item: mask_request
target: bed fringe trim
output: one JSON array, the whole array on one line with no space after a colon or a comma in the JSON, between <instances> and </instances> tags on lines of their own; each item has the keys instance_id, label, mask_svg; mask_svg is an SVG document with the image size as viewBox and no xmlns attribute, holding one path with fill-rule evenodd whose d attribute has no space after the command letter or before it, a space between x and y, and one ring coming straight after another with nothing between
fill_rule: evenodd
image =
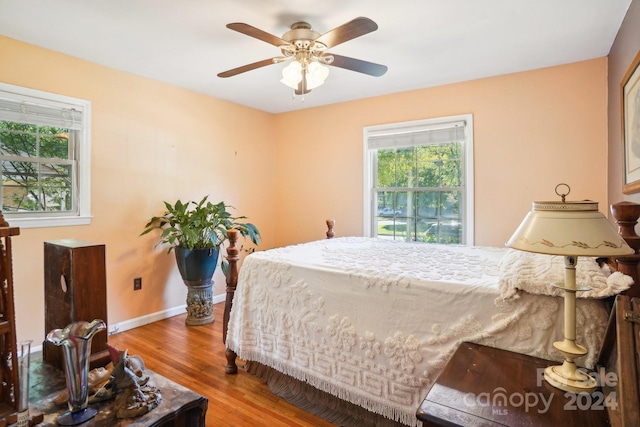
<instances>
[{"instance_id":1,"label":"bed fringe trim","mask_svg":"<svg viewBox=\"0 0 640 427\"><path fill-rule=\"evenodd\" d=\"M250 351L246 352L237 352L238 357L246 361L254 361L277 370L282 373L304 382L318 389L349 402L392 420L410 426L415 427L419 426L415 412L408 413L404 411L398 410L390 406L375 402L340 388L335 387L332 383L317 378L295 369L289 367L282 363L255 352Z\"/></svg>"}]
</instances>

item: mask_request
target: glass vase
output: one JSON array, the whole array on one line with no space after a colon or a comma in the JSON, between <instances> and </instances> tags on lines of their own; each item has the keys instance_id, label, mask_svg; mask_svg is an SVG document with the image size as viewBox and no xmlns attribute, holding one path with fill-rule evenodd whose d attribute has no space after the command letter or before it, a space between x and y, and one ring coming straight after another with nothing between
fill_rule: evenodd
<instances>
[{"instance_id":1,"label":"glass vase","mask_svg":"<svg viewBox=\"0 0 640 427\"><path fill-rule=\"evenodd\" d=\"M29 377L31 340L27 340L20 342L20 352L18 358L18 370L19 392L17 410L18 408L17 427L29 427Z\"/></svg>"},{"instance_id":2,"label":"glass vase","mask_svg":"<svg viewBox=\"0 0 640 427\"><path fill-rule=\"evenodd\" d=\"M63 349L64 358L69 410L60 416L57 420L57 424L67 426L80 424L94 417L98 411L93 408L88 408L88 382L89 362L91 351L91 340L96 333L107 328L105 322L99 319L95 319L90 323L82 321L72 323L63 329L55 329L47 334L46 340Z\"/></svg>"}]
</instances>

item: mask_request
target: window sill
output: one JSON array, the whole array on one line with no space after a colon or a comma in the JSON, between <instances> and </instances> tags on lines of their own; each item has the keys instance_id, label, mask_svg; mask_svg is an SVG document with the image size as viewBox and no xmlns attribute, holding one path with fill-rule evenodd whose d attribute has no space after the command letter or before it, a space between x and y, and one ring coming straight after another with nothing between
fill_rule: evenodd
<instances>
[{"instance_id":1,"label":"window sill","mask_svg":"<svg viewBox=\"0 0 640 427\"><path fill-rule=\"evenodd\" d=\"M25 218L12 218L8 215L4 219L13 227L18 227L26 229L29 228L43 228L48 227L71 226L87 225L91 223L92 217L90 216L57 217Z\"/></svg>"}]
</instances>

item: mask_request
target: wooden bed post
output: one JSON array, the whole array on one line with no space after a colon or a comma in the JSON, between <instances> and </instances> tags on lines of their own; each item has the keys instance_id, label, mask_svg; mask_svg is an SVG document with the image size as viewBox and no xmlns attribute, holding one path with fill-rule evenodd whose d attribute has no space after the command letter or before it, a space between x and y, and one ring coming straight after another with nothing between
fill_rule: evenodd
<instances>
[{"instance_id":1,"label":"wooden bed post","mask_svg":"<svg viewBox=\"0 0 640 427\"><path fill-rule=\"evenodd\" d=\"M227 251L227 256L228 266L226 278L226 296L223 320L223 343L226 344L226 340L230 313L237 284L238 278L238 269L239 251L236 245L238 238L238 231L233 229L227 230L229 244ZM233 374L237 373L236 357L236 353L229 349L225 349L225 356L227 360L227 364L224 371L228 374Z\"/></svg>"},{"instance_id":2,"label":"wooden bed post","mask_svg":"<svg viewBox=\"0 0 640 427\"><path fill-rule=\"evenodd\" d=\"M631 297L640 297L640 285L638 265L640 262L640 238L634 230L640 216L640 204L626 201L615 203L610 205L610 210L618 225L618 232L630 247L634 249L635 254L631 255L615 257L617 270L624 274L631 276L634 281L634 285L623 293Z\"/></svg>"},{"instance_id":3,"label":"wooden bed post","mask_svg":"<svg viewBox=\"0 0 640 427\"><path fill-rule=\"evenodd\" d=\"M326 220L326 222L328 230L326 233L327 240L328 239L330 239L334 237L334 231L333 229L335 225L335 220Z\"/></svg>"}]
</instances>

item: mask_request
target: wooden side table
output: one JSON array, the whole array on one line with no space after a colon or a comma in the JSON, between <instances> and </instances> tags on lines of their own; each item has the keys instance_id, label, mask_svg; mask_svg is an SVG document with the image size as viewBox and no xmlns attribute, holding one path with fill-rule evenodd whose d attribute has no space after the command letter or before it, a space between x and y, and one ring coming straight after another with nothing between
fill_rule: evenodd
<instances>
[{"instance_id":1,"label":"wooden side table","mask_svg":"<svg viewBox=\"0 0 640 427\"><path fill-rule=\"evenodd\" d=\"M417 418L427 426L581 426L609 426L606 402L600 391L591 395L577 395L554 388L543 379L544 368L555 363L543 359L470 343L462 343L456 351L428 393L417 412Z\"/></svg>"},{"instance_id":2,"label":"wooden side table","mask_svg":"<svg viewBox=\"0 0 640 427\"><path fill-rule=\"evenodd\" d=\"M138 417L127 419L117 419L111 408L112 400L88 405L99 410L95 417L81 425L87 427L205 427L205 418L209 399L167 379L147 369L144 373L150 377L149 383L160 389L162 400L159 406L146 414ZM54 400L58 394L66 388L66 382L63 371L59 370L52 364L37 358L31 362L30 373L30 412L44 414L44 421L37 427L54 427L58 425L56 421L61 414L68 410L67 405L61 407L54 404Z\"/></svg>"}]
</instances>

